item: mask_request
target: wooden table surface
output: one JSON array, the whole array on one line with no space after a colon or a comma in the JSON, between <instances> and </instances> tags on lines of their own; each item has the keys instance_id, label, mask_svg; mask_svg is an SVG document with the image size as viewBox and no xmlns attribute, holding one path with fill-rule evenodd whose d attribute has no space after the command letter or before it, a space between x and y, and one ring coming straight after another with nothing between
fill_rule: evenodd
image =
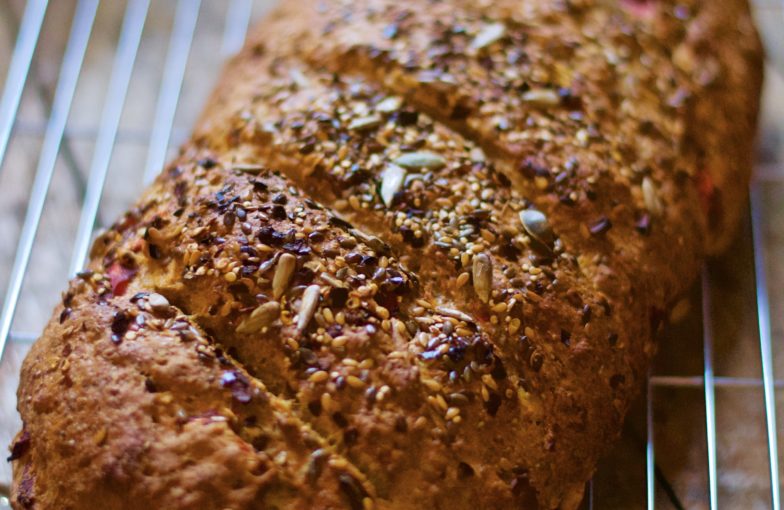
<instances>
[{"instance_id":1,"label":"wooden table surface","mask_svg":"<svg viewBox=\"0 0 784 510\"><path fill-rule=\"evenodd\" d=\"M40 332L67 281L67 270L86 181L125 3L114 1L101 4L71 113L64 149L60 155L12 330L34 339ZM7 157L0 171L0 290L6 287L36 165L75 0L60 0L51 2ZM767 77L757 177L763 185L764 247L770 292L776 375L784 380L784 236L784 58L784 16L773 1L760 0L758 19L768 46L771 63ZM99 213L99 227L121 214L142 189L142 173L176 4L175 0L155 0L151 5ZM657 484L657 508L708 508L703 387L654 390L655 444L661 483ZM762 389L754 387L716 389L719 501L723 509L770 509L768 469ZM715 371L717 376L759 378L760 369L751 238L748 217L740 235L726 255L709 262L712 308L711 322L715 336ZM174 125L172 148L185 139L226 55L222 50L228 2L203 2ZM623 438L599 468L594 485L596 509L645 509L645 402L642 398L629 417ZM690 311L663 335L655 372L668 375L702 375L700 292L696 287L689 297ZM8 444L20 424L14 408L19 365L30 344L23 342L10 342L0 368L0 445ZM0 78L5 76L24 4L21 0L0 0ZM784 443L784 388L777 389L779 441ZM257 19L274 1L255 1L252 16ZM0 485L9 483L10 467L0 462ZM784 466L784 447L779 448L780 463Z\"/></svg>"}]
</instances>

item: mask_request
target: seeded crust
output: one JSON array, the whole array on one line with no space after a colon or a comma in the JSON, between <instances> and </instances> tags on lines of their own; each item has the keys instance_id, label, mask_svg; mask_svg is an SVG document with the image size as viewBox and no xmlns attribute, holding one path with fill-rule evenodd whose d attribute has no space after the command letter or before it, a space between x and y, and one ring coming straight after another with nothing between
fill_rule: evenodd
<instances>
[{"instance_id":1,"label":"seeded crust","mask_svg":"<svg viewBox=\"0 0 784 510\"><path fill-rule=\"evenodd\" d=\"M451 2L289 0L255 30L244 50L230 62L192 138L131 211L95 242L88 270L75 279L23 366L18 403L24 426L12 447L14 508L59 509L114 508L350 509L576 508L598 459L614 440L655 350L653 338L671 304L691 283L705 254L717 251L732 237L750 170L761 73L761 53L745 2L566 2L456 0Z\"/></svg>"}]
</instances>

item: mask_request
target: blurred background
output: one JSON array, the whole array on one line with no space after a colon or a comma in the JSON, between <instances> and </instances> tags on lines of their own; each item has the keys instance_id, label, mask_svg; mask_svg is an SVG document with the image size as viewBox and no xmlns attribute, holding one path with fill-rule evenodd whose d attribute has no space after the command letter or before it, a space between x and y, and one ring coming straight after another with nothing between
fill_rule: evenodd
<instances>
[{"instance_id":1,"label":"blurred background","mask_svg":"<svg viewBox=\"0 0 784 510\"><path fill-rule=\"evenodd\" d=\"M5 158L0 169L0 291L11 285L19 289L15 310L9 306L9 294L1 304L14 313L7 347L0 368L0 447L8 444L20 425L15 409L19 365L30 344L39 334L64 289L74 257L74 239L85 239L92 215L81 216L88 187L87 209L95 205L96 229L112 223L142 191L145 169L159 168L187 136L227 56L239 49L249 24L276 3L271 0L228 0L221 2L192 0L52 1L45 11L36 8L42 1L0 0L0 79L25 77L8 80L22 92ZM754 252L765 271L769 296L779 440L784 440L784 226L784 30L784 4L775 0L757 0L754 5L769 55L755 186L756 239L753 243L751 216L745 218L742 232L727 254L708 263L705 286L698 286L678 307L673 323L662 338L648 404L644 393L630 415L622 439L598 470L585 508L610 509L643 509L649 504L646 460L647 418L652 417L655 458L654 508L710 508L706 402L703 380L704 365L703 324L709 327L715 377L716 486L719 506L734 509L768 509L772 507L758 321ZM89 27L94 7L98 6L91 32L81 31L87 45L70 112L59 111L66 123L60 151L51 152L53 167L41 156L64 55L72 26ZM14 55L20 33L34 36L44 11L38 42L26 73L23 47ZM22 226L31 200L46 198L36 236ZM22 280L13 268L26 232L30 245L28 270ZM49 191L34 182L38 165L53 169ZM0 461L0 488L10 482L10 465ZM702 314L702 288L707 289L708 313ZM776 454L784 465L784 446Z\"/></svg>"}]
</instances>

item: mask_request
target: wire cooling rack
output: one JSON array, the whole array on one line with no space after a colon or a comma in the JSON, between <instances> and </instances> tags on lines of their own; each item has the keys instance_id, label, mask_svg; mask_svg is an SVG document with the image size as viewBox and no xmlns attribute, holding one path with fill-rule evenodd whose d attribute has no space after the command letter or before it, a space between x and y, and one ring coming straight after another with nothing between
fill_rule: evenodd
<instances>
[{"instance_id":1,"label":"wire cooling rack","mask_svg":"<svg viewBox=\"0 0 784 510\"><path fill-rule=\"evenodd\" d=\"M0 284L7 284L0 314L0 355L9 350L0 367L1 407L0 440L7 442L19 422L12 408L19 359L34 341L68 275L82 267L95 230L103 225L103 216L117 216L162 167L176 145L181 142L222 61L242 45L249 23L274 1L233 0L217 3L194 0L132 0L101 3L97 0L61 0L48 6L47 0L0 0L0 20L6 21L9 37L0 70L6 75L0 106L0 215L0 239ZM751 187L749 223L745 238L750 260L745 278L753 282L754 341L745 352L754 352L756 374L723 376L715 373L716 323L723 327L726 310L716 313L717 273L728 272L718 263L705 268L693 300L702 302L692 314L684 306L675 307L696 321L701 338L698 351L702 369L691 373L653 369L642 406L629 419L639 421L636 455L608 461L587 488L585 508L766 508L781 510L781 481L776 414L776 391L784 388L784 380L775 379L768 270L781 271L782 259L766 248L766 214L784 194L769 196L770 183L782 184L781 155L774 152ZM758 418L758 449L740 447L742 471L719 460L724 450L717 425L718 393L749 391L748 403L758 414L738 416L738 424ZM656 420L674 392L689 393L689 409L701 424L683 443L669 441L683 431ZM662 467L658 459L672 456L672 444L681 444L696 452L681 470ZM780 3L756 1L761 23L780 27L784 20ZM639 483L619 481L616 475L631 466L645 472ZM728 486L750 491L750 496L726 495ZM0 471L0 485L8 486L10 470ZM0 508L9 508L7 498L0 494ZM763 453L743 456L744 449ZM663 357L673 346L665 342ZM633 426L623 437L636 435ZM603 482L603 473L615 473Z\"/></svg>"}]
</instances>

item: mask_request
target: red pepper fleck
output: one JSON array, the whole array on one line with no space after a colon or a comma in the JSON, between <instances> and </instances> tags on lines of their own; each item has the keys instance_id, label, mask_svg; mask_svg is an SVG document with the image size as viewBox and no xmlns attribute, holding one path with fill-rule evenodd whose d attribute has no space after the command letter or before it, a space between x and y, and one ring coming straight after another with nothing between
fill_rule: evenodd
<instances>
[{"instance_id":1,"label":"red pepper fleck","mask_svg":"<svg viewBox=\"0 0 784 510\"><path fill-rule=\"evenodd\" d=\"M145 243L142 238L138 238L131 246L131 250L136 253L140 252L144 249Z\"/></svg>"},{"instance_id":2,"label":"red pepper fleck","mask_svg":"<svg viewBox=\"0 0 784 510\"><path fill-rule=\"evenodd\" d=\"M109 268L107 272L110 279L110 283L112 288L112 294L116 296L122 296L126 291L130 281L136 273L135 269L128 268L115 261Z\"/></svg>"},{"instance_id":3,"label":"red pepper fleck","mask_svg":"<svg viewBox=\"0 0 784 510\"><path fill-rule=\"evenodd\" d=\"M695 183L700 200L701 207L708 221L709 227L714 228L720 225L720 220L722 216L722 205L720 199L720 195L710 172L703 168L696 173L695 178Z\"/></svg>"},{"instance_id":4,"label":"red pepper fleck","mask_svg":"<svg viewBox=\"0 0 784 510\"><path fill-rule=\"evenodd\" d=\"M126 213L113 227L113 229L120 233L124 232L138 223L138 216L134 214Z\"/></svg>"}]
</instances>

